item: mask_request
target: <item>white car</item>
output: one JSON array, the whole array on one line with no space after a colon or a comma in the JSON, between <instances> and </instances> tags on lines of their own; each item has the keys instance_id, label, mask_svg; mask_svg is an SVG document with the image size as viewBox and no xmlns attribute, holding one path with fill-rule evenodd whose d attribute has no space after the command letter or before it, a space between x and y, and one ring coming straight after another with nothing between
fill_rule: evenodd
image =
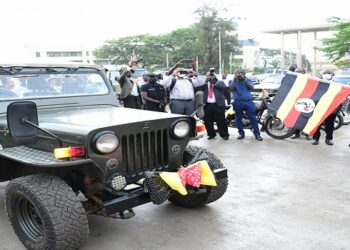
<instances>
[{"instance_id":1,"label":"white car","mask_svg":"<svg viewBox=\"0 0 350 250\"><path fill-rule=\"evenodd\" d=\"M255 85L254 86L254 92L259 92L263 90L267 91L270 94L276 93L281 84L282 78L283 80L284 75L277 74L279 75L271 75L269 76L260 83Z\"/></svg>"},{"instance_id":2,"label":"white car","mask_svg":"<svg viewBox=\"0 0 350 250\"><path fill-rule=\"evenodd\" d=\"M343 84L350 85L350 75L334 75L331 80L335 82L338 82Z\"/></svg>"}]
</instances>

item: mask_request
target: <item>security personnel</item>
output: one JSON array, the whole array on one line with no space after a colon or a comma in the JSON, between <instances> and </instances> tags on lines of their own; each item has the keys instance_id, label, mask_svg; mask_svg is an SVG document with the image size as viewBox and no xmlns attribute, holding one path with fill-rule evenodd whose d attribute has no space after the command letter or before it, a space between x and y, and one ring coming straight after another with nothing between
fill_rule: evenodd
<instances>
[{"instance_id":1,"label":"security personnel","mask_svg":"<svg viewBox=\"0 0 350 250\"><path fill-rule=\"evenodd\" d=\"M254 89L254 87L251 83L249 79L245 75L245 71L242 69L238 69L235 74L232 84L230 87L230 91L233 92L233 97L234 101L233 104L233 108L235 112L237 128L238 128L239 135L236 139L244 139L245 135L243 128L243 124L242 120L243 116L243 112L245 111L251 123L256 140L261 141L264 139L260 135L258 124L255 113L256 106L252 100L252 96L250 91Z\"/></svg>"},{"instance_id":2,"label":"security personnel","mask_svg":"<svg viewBox=\"0 0 350 250\"><path fill-rule=\"evenodd\" d=\"M145 102L144 107L145 110L164 112L167 101L166 100L166 92L164 86L160 85L157 81L158 81L158 76L155 74L151 73L147 76L149 77L149 82L141 86L141 95Z\"/></svg>"}]
</instances>

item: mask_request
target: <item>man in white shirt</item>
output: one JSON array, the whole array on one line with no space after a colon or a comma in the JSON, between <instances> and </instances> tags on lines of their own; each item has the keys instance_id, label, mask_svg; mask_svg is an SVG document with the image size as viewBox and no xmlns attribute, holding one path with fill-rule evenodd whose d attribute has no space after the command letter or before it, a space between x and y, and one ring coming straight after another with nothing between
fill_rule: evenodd
<instances>
[{"instance_id":1,"label":"man in white shirt","mask_svg":"<svg viewBox=\"0 0 350 250\"><path fill-rule=\"evenodd\" d=\"M203 85L204 81L198 78L188 78L187 76L188 72L184 69L176 68L173 73L162 81L159 83L170 91L169 98L170 96L170 109L172 113L187 115L191 115L195 112L195 107L194 96L195 92L194 88Z\"/></svg>"},{"instance_id":2,"label":"man in white shirt","mask_svg":"<svg viewBox=\"0 0 350 250\"><path fill-rule=\"evenodd\" d=\"M227 79L227 75L228 74L224 73L222 75L222 80L226 86L227 87L229 87L229 80Z\"/></svg>"}]
</instances>

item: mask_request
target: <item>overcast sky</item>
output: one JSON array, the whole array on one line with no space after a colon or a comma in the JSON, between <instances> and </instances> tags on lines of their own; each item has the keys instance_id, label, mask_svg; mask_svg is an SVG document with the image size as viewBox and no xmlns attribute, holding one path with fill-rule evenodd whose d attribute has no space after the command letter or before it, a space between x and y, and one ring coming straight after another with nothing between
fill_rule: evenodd
<instances>
[{"instance_id":1,"label":"overcast sky","mask_svg":"<svg viewBox=\"0 0 350 250\"><path fill-rule=\"evenodd\" d=\"M0 57L5 58L15 54L27 45L39 44L71 43L89 46L99 46L106 40L132 35L143 34L163 34L179 28L187 27L197 21L196 16L192 13L205 2L215 3L217 8L227 8L224 17L246 17L244 28L247 36L261 40L262 44L268 46L280 46L280 38L276 35L261 35L261 31L267 29L321 24L326 22L326 17L335 16L346 18L350 18L348 7L345 0L333 0L327 4L304 0L287 1L283 0L213 0L209 1L201 0L133 0L129 1L109 0L4 0L1 4L0 20L1 24ZM294 36L286 37L286 48L295 51ZM308 35L304 35L305 39L308 39Z\"/></svg>"}]
</instances>

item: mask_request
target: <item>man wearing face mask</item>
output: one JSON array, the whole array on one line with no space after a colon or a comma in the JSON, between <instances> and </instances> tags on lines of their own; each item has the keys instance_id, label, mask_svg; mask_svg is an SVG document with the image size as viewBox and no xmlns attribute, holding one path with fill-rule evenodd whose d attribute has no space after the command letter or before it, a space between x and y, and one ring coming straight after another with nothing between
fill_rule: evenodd
<instances>
[{"instance_id":1,"label":"man wearing face mask","mask_svg":"<svg viewBox=\"0 0 350 250\"><path fill-rule=\"evenodd\" d=\"M120 69L120 76L118 79L118 81L121 87L121 91L120 98L123 102L125 107L127 108L142 109L142 102L140 92L140 90L136 83L131 79L134 71L133 68L128 67L124 67Z\"/></svg>"},{"instance_id":2,"label":"man wearing face mask","mask_svg":"<svg viewBox=\"0 0 350 250\"><path fill-rule=\"evenodd\" d=\"M194 113L195 109L194 96L195 88L204 84L204 81L198 78L188 78L188 73L185 69L177 68L172 72L168 72L172 74L159 83L170 91L169 98L170 96L170 108L171 112L176 114L191 115Z\"/></svg>"},{"instance_id":3,"label":"man wearing face mask","mask_svg":"<svg viewBox=\"0 0 350 250\"><path fill-rule=\"evenodd\" d=\"M148 74L148 82L141 87L141 93L142 97L145 101L144 108L146 110L163 112L165 111L166 101L166 95L165 88L157 82L159 77L155 74L151 73L152 74Z\"/></svg>"},{"instance_id":4,"label":"man wearing face mask","mask_svg":"<svg viewBox=\"0 0 350 250\"><path fill-rule=\"evenodd\" d=\"M259 141L262 141L263 139L260 135L258 124L255 114L255 110L256 108L254 103L252 100L252 96L250 91L254 89L253 85L252 85L250 80L245 76L245 71L242 69L238 69L235 74L235 76L230 87L230 91L233 92L233 99L234 97L233 107L236 117L236 122L239 134L238 139L244 139L245 135L243 128L243 124L242 120L243 116L243 112L247 112L246 113L251 123L251 124L255 138Z\"/></svg>"},{"instance_id":5,"label":"man wearing face mask","mask_svg":"<svg viewBox=\"0 0 350 250\"><path fill-rule=\"evenodd\" d=\"M332 78L334 74L332 70L325 70L322 75L322 79L330 81Z\"/></svg>"}]
</instances>

